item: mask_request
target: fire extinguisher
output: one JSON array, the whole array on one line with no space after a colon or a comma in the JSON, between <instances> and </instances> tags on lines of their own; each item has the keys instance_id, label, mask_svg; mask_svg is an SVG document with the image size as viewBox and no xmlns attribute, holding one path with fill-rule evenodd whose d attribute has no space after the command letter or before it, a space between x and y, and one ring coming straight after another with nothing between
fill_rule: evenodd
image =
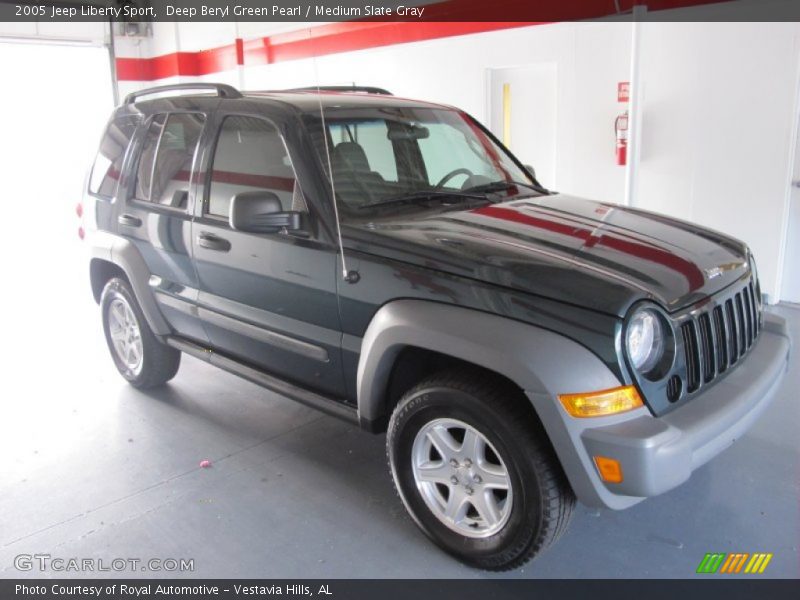
<instances>
[{"instance_id":1,"label":"fire extinguisher","mask_svg":"<svg viewBox=\"0 0 800 600\"><path fill-rule=\"evenodd\" d=\"M618 165L627 165L628 127L628 110L618 116L615 121L616 147L616 160Z\"/></svg>"}]
</instances>

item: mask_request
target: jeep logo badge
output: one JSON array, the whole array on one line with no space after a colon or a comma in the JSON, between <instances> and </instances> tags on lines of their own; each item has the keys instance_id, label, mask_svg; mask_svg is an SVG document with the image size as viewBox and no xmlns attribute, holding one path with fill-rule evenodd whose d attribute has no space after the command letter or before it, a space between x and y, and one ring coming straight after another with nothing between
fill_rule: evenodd
<instances>
[{"instance_id":1,"label":"jeep logo badge","mask_svg":"<svg viewBox=\"0 0 800 600\"><path fill-rule=\"evenodd\" d=\"M723 272L730 271L740 268L747 270L749 267L748 263L744 262L730 262L732 263L727 263L717 266L709 268L703 270L709 280L713 279L723 274Z\"/></svg>"}]
</instances>

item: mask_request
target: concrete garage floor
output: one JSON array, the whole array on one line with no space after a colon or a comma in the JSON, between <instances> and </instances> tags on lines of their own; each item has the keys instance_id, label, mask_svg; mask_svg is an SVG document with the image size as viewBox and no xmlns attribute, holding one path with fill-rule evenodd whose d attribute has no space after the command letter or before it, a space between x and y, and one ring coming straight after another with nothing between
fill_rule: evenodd
<instances>
[{"instance_id":1,"label":"concrete garage floor","mask_svg":"<svg viewBox=\"0 0 800 600\"><path fill-rule=\"evenodd\" d=\"M578 508L569 530L556 546L522 569L498 575L467 568L439 551L414 527L393 490L384 455L384 436L372 436L186 356L176 380L160 391L142 393L125 384L114 371L101 334L96 306L83 294L73 313L61 314L57 331L20 317L34 312L7 313L2 321L19 332L2 350L4 405L0 425L0 577L11 578L40 574L16 570L13 557L23 554L102 559L107 565L115 558L194 558L196 577L314 577L325 578L372 577L536 578L549 577L692 577L705 552L774 552L765 577L798 577L798 483L800 362L795 358L777 399L754 428L740 441L698 472L682 487L623 512ZM782 306L775 311L789 318L794 339L800 341L800 309ZM54 305L46 295L17 306L21 312ZM213 468L199 469L200 460L213 460ZM158 576L167 574L126 572L127 576ZM49 570L46 577L63 575Z\"/></svg>"}]
</instances>

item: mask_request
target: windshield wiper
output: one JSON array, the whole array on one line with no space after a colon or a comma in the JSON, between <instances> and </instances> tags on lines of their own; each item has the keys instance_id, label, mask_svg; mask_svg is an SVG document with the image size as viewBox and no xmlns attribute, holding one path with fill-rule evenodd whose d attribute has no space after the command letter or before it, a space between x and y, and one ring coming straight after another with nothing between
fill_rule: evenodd
<instances>
[{"instance_id":1,"label":"windshield wiper","mask_svg":"<svg viewBox=\"0 0 800 600\"><path fill-rule=\"evenodd\" d=\"M447 198L461 201L463 200L476 199L486 201L486 197L479 193L474 193L459 191L430 190L407 193L388 197L376 201L361 205L360 209L397 204L401 204L418 203Z\"/></svg>"},{"instance_id":2,"label":"windshield wiper","mask_svg":"<svg viewBox=\"0 0 800 600\"><path fill-rule=\"evenodd\" d=\"M471 187L464 190L467 192L479 192L488 193L507 190L513 187L523 187L531 189L542 194L549 194L550 192L546 189L538 185L515 181L500 180L496 181Z\"/></svg>"}]
</instances>

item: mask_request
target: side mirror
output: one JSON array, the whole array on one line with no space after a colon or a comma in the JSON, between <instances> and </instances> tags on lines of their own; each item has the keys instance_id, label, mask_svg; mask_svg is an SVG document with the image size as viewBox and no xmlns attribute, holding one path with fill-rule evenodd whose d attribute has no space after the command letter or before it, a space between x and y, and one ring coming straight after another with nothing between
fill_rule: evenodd
<instances>
[{"instance_id":1,"label":"side mirror","mask_svg":"<svg viewBox=\"0 0 800 600\"><path fill-rule=\"evenodd\" d=\"M527 172L536 180L536 176L534 167L528 164L523 165Z\"/></svg>"},{"instance_id":2,"label":"side mirror","mask_svg":"<svg viewBox=\"0 0 800 600\"><path fill-rule=\"evenodd\" d=\"M255 233L277 233L283 229L290 230L297 230L301 228L301 213L296 211L283 211L280 200L274 193L262 191L240 192L232 197L229 210L229 223L232 229L240 231Z\"/></svg>"}]
</instances>

